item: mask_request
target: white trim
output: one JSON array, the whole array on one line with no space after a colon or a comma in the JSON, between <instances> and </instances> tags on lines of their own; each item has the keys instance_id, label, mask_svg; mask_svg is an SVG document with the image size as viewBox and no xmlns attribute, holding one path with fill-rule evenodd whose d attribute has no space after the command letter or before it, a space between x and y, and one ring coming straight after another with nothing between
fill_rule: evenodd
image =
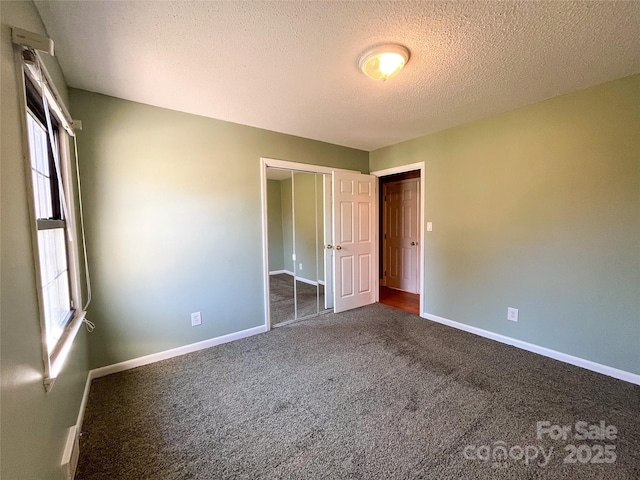
<instances>
[{"instance_id":1,"label":"white trim","mask_svg":"<svg viewBox=\"0 0 640 480\"><path fill-rule=\"evenodd\" d=\"M334 308L335 303L334 298L333 269L334 251L332 246L333 242L333 216L332 207L333 203L332 196L332 176L323 175L323 211L324 219L323 252L323 278L329 283L329 288L325 288L324 296L325 310ZM330 244L332 248L327 248Z\"/></svg>"},{"instance_id":2,"label":"white trim","mask_svg":"<svg viewBox=\"0 0 640 480\"><path fill-rule=\"evenodd\" d=\"M419 284L420 306L420 313L425 310L424 278L425 272L425 235L424 230L425 224L426 210L425 206L426 202L425 191L426 180L425 169L425 161L390 168L371 172L371 175L382 177L416 170L420 170L420 205L419 228L420 232L419 265ZM377 234L379 243L379 234L380 227L378 224ZM379 256L379 247L378 245L376 255ZM379 200L375 207L378 211ZM376 218L379 218L380 212L377 212ZM376 279L380 276L376 271Z\"/></svg>"},{"instance_id":3,"label":"white trim","mask_svg":"<svg viewBox=\"0 0 640 480\"><path fill-rule=\"evenodd\" d=\"M380 213L379 209L380 203L380 198L379 178L373 182L375 191L374 196L374 264L373 281L375 290L374 297L375 302L378 303L380 299L379 297L380 289L379 275L381 258L380 257L381 242L380 235Z\"/></svg>"},{"instance_id":4,"label":"white trim","mask_svg":"<svg viewBox=\"0 0 640 480\"><path fill-rule=\"evenodd\" d=\"M28 112L26 95L24 63L21 56L21 48L14 45L14 59L16 78L18 83L19 107L21 119L21 132L23 163L25 170L25 176L27 195L27 201L29 208L30 227L31 233L30 237L31 243L32 257L34 264L35 282L34 286L38 305L38 319L40 326L41 345L44 379L44 389L48 392L52 385L49 381L51 368L50 357L46 340L46 322L44 316L44 300L42 288L41 272L39 260L38 234L31 166L31 159L28 133L27 116Z\"/></svg>"},{"instance_id":5,"label":"white trim","mask_svg":"<svg viewBox=\"0 0 640 480\"><path fill-rule=\"evenodd\" d=\"M48 102L51 110L55 113L64 130L71 136L76 136L72 126L73 122L72 118L53 81L39 52L35 51L36 59L39 65L37 67L22 60L22 54L20 54L21 61L26 74L33 83L40 95L46 96Z\"/></svg>"},{"instance_id":6,"label":"white trim","mask_svg":"<svg viewBox=\"0 0 640 480\"><path fill-rule=\"evenodd\" d=\"M455 328L470 333L531 352L566 363L612 377L618 379L638 385L640 385L640 375L618 369L547 348L509 337L476 327L454 321L435 315L427 313L422 313L421 317L431 321Z\"/></svg>"},{"instance_id":7,"label":"white trim","mask_svg":"<svg viewBox=\"0 0 640 480\"><path fill-rule=\"evenodd\" d=\"M422 170L424 167L424 162L418 162L416 163L403 165L396 167L392 167L387 169L379 170L369 173L372 175L379 177L392 175L417 170Z\"/></svg>"},{"instance_id":8,"label":"white trim","mask_svg":"<svg viewBox=\"0 0 640 480\"><path fill-rule=\"evenodd\" d=\"M296 198L295 193L296 187L295 176L295 172L292 172L291 181L291 216L292 232L291 230L292 238L292 256L294 272L295 272L296 268L297 255L296 248ZM293 291L294 318L298 319L297 283L295 280L295 275L294 273ZM283 239L283 245L284 243L284 237Z\"/></svg>"},{"instance_id":9,"label":"white trim","mask_svg":"<svg viewBox=\"0 0 640 480\"><path fill-rule=\"evenodd\" d=\"M72 345L82 324L84 323L86 316L86 311L81 311L75 313L59 340L55 350L53 354L49 356L49 372L44 381L47 391L51 389L55 380L61 371L71 350Z\"/></svg>"},{"instance_id":10,"label":"white trim","mask_svg":"<svg viewBox=\"0 0 640 480\"><path fill-rule=\"evenodd\" d=\"M94 377L92 375L92 370L88 372L84 390L78 414L76 425L78 434L82 433L82 428L86 407L87 406L91 383Z\"/></svg>"},{"instance_id":11,"label":"white trim","mask_svg":"<svg viewBox=\"0 0 640 480\"><path fill-rule=\"evenodd\" d=\"M318 286L318 282L313 280L308 279L298 276L297 276L294 278L298 281L314 286Z\"/></svg>"},{"instance_id":12,"label":"white trim","mask_svg":"<svg viewBox=\"0 0 640 480\"><path fill-rule=\"evenodd\" d=\"M308 164L284 160L274 159L265 157L261 157L261 163L266 167L278 168L282 169L306 172L317 173L330 174L334 171L339 171L355 173L362 173L359 171L351 170Z\"/></svg>"},{"instance_id":13,"label":"white trim","mask_svg":"<svg viewBox=\"0 0 640 480\"><path fill-rule=\"evenodd\" d=\"M290 271L286 270L277 270L273 271L269 271L269 275L273 275L286 274L292 276L294 275L294 273Z\"/></svg>"},{"instance_id":14,"label":"white trim","mask_svg":"<svg viewBox=\"0 0 640 480\"><path fill-rule=\"evenodd\" d=\"M264 298L265 326L266 331L271 330L270 309L269 272L269 260L268 237L268 208L267 185L267 162L262 157L260 163L261 185L262 230L263 250L263 267L264 277L263 294Z\"/></svg>"},{"instance_id":15,"label":"white trim","mask_svg":"<svg viewBox=\"0 0 640 480\"><path fill-rule=\"evenodd\" d=\"M221 336L156 353L91 370L89 375L91 379L98 378L115 373L161 361L226 343L266 332L267 328L263 325Z\"/></svg>"},{"instance_id":16,"label":"white trim","mask_svg":"<svg viewBox=\"0 0 640 480\"><path fill-rule=\"evenodd\" d=\"M325 282L321 280L316 281L304 278L300 276L295 276L296 280L310 285L317 286L319 285L317 284L325 285ZM272 275L285 274L290 276L294 276L296 275L292 272L287 270L278 270L274 271L270 271L269 273L270 277Z\"/></svg>"},{"instance_id":17,"label":"white trim","mask_svg":"<svg viewBox=\"0 0 640 480\"><path fill-rule=\"evenodd\" d=\"M69 144L71 140L71 136L66 132L60 132L61 139L60 156L61 177L62 175L64 188L63 193L65 195L67 207L70 211L69 218L65 219L72 234L67 237L69 269L73 279L71 279L71 298L73 299L75 310L86 310L83 305L79 254L80 256L80 242L78 234L76 214L78 205L76 203L75 198L76 194L81 195L80 191L74 188L73 168L71 160L71 152L69 148ZM85 311L83 317L87 314Z\"/></svg>"},{"instance_id":18,"label":"white trim","mask_svg":"<svg viewBox=\"0 0 640 480\"><path fill-rule=\"evenodd\" d=\"M77 425L72 425L67 431L67 436L60 466L63 480L74 480L79 457L79 438Z\"/></svg>"}]
</instances>

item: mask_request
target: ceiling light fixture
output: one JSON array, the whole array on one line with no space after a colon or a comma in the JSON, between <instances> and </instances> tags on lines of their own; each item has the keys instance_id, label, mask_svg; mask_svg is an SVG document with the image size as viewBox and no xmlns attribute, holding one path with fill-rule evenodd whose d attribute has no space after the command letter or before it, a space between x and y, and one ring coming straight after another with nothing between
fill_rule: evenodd
<instances>
[{"instance_id":1,"label":"ceiling light fixture","mask_svg":"<svg viewBox=\"0 0 640 480\"><path fill-rule=\"evenodd\" d=\"M364 74L375 80L385 80L393 76L399 72L409 60L410 56L409 50L405 46L394 44L387 44L372 48L363 53L359 60L359 67Z\"/></svg>"}]
</instances>

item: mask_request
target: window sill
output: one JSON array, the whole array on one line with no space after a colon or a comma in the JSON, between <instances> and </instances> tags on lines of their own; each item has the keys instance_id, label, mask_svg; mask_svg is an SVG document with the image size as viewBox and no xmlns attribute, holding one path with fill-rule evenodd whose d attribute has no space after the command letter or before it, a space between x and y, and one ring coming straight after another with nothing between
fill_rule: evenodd
<instances>
[{"instance_id":1,"label":"window sill","mask_svg":"<svg viewBox=\"0 0 640 480\"><path fill-rule=\"evenodd\" d=\"M49 358L49 366L47 374L45 374L44 383L46 391L49 392L52 388L55 380L61 371L68 356L71 350L72 345L76 337L78 332L84 321L86 316L86 311L79 311L73 318L59 343L59 346Z\"/></svg>"}]
</instances>

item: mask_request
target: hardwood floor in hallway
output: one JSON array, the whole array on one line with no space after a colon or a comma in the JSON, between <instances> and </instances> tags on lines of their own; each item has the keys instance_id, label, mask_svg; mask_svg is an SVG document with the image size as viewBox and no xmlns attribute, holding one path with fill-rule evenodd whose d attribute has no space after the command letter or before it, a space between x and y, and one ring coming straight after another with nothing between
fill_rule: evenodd
<instances>
[{"instance_id":1,"label":"hardwood floor in hallway","mask_svg":"<svg viewBox=\"0 0 640 480\"><path fill-rule=\"evenodd\" d=\"M398 290L383 286L380 286L379 302L392 307L397 308L412 314L419 315L420 301L420 297L418 294L414 294Z\"/></svg>"}]
</instances>

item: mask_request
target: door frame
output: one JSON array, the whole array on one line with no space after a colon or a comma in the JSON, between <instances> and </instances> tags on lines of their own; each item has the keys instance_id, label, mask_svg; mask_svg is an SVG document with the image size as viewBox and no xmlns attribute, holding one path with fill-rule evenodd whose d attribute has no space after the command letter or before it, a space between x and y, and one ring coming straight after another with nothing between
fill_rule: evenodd
<instances>
[{"instance_id":1,"label":"door frame","mask_svg":"<svg viewBox=\"0 0 640 480\"><path fill-rule=\"evenodd\" d=\"M278 168L297 171L326 174L331 175L334 171L338 171L354 173L361 173L360 171L315 165L276 159L265 157L260 157L261 183L262 223L263 255L263 263L264 281L263 285L265 314L265 326L267 331L271 330L270 307L269 277L268 254L268 222L267 199L267 167Z\"/></svg>"},{"instance_id":2,"label":"door frame","mask_svg":"<svg viewBox=\"0 0 640 480\"><path fill-rule=\"evenodd\" d=\"M419 224L419 235L418 282L418 286L420 298L420 315L423 316L425 311L424 277L425 241L424 224L425 214L424 206L426 202L425 195L425 161L371 172L370 174L379 177L383 177L406 172L420 170L420 185ZM381 245L382 239L380 235L381 226L379 225L377 231L378 245ZM376 254L379 256L379 246ZM380 214L378 211L378 218Z\"/></svg>"}]
</instances>

